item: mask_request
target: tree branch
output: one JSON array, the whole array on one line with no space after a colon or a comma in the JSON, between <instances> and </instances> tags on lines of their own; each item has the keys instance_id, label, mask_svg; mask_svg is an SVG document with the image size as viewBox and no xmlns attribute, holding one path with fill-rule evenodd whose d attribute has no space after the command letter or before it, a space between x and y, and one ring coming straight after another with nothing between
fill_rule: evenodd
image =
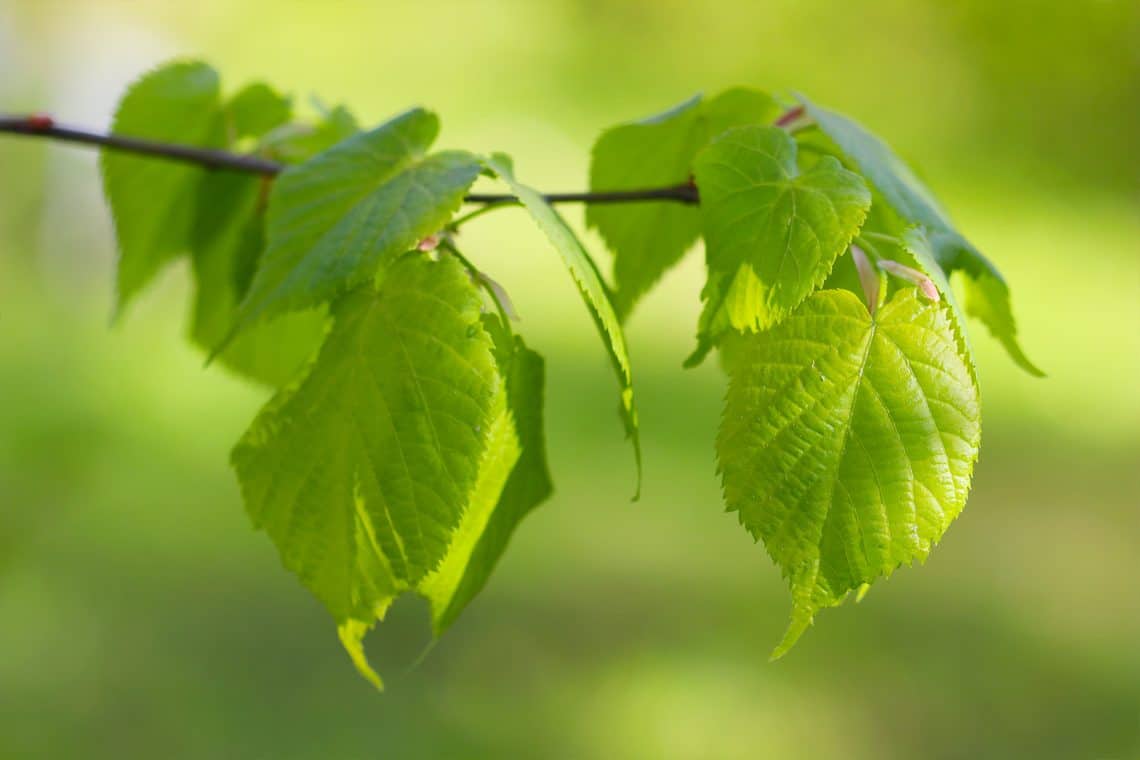
<instances>
[{"instance_id":1,"label":"tree branch","mask_svg":"<svg viewBox=\"0 0 1140 760\"><path fill-rule=\"evenodd\" d=\"M285 164L255 156L112 134L100 133L57 124L50 116L42 115L0 116L0 132L92 146L166 160L187 163L211 170L234 171L273 177L287 168ZM655 201L669 201L692 205L699 203L698 189L691 182L664 187L611 191L551 193L543 195L549 203L575 203L602 204ZM520 202L516 196L509 194L473 193L465 197L466 203L494 205Z\"/></svg>"}]
</instances>

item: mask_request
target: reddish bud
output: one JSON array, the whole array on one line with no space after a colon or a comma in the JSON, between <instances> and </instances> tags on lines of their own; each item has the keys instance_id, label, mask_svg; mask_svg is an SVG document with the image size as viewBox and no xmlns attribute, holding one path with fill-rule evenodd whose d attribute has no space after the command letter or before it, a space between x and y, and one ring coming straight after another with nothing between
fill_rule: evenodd
<instances>
[{"instance_id":1,"label":"reddish bud","mask_svg":"<svg viewBox=\"0 0 1140 760\"><path fill-rule=\"evenodd\" d=\"M880 269L892 275L913 283L927 299L936 302L940 301L940 295L936 286L930 278L921 272L898 262L890 260L882 260L877 263Z\"/></svg>"},{"instance_id":2,"label":"reddish bud","mask_svg":"<svg viewBox=\"0 0 1140 760\"><path fill-rule=\"evenodd\" d=\"M51 116L44 114L34 114L27 117L26 123L29 128L39 130L46 130L54 127L54 121Z\"/></svg>"}]
</instances>

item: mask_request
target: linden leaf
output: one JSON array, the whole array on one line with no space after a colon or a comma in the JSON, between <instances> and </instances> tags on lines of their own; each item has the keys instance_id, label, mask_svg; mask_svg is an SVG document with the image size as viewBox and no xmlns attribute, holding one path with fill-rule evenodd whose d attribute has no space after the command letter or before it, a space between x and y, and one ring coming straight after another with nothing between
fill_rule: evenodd
<instances>
[{"instance_id":1,"label":"linden leaf","mask_svg":"<svg viewBox=\"0 0 1140 760\"><path fill-rule=\"evenodd\" d=\"M344 297L335 307L333 327L306 379L280 392L267 404L233 452L233 460L248 511L256 527L265 530L277 546L283 561L327 607L340 626L362 631L375 622L399 592L412 587L441 566L476 488L483 479L481 463L489 450L500 444L510 420L492 340L481 324L481 300L463 266L450 255L435 263L422 254L409 254L388 268L378 288L367 284ZM503 481L513 461L497 476Z\"/></svg>"},{"instance_id":2,"label":"linden leaf","mask_svg":"<svg viewBox=\"0 0 1140 760\"><path fill-rule=\"evenodd\" d=\"M497 477L484 477L483 482L500 485L499 491L492 486L477 487L447 555L437 571L422 581L420 590L431 602L436 636L452 623L465 606L484 586L515 529L527 514L550 496L552 487L546 460L543 409L545 365L541 356L527 348L520 338L507 335L494 318L487 318L488 328L496 340L496 355L507 382L508 412L513 423L512 434L498 449L498 462L513 461L504 485ZM490 457L485 457L484 471L501 472Z\"/></svg>"},{"instance_id":3,"label":"linden leaf","mask_svg":"<svg viewBox=\"0 0 1140 760\"><path fill-rule=\"evenodd\" d=\"M267 226L267 247L239 313L237 329L245 328L259 317L321 305L372 277L386 264L447 223L481 169L479 161L468 152L450 151L424 155L438 133L439 119L427 111L415 108L375 129L353 136L302 164L288 168L276 179L270 196Z\"/></svg>"},{"instance_id":4,"label":"linden leaf","mask_svg":"<svg viewBox=\"0 0 1140 760\"><path fill-rule=\"evenodd\" d=\"M596 192L669 186L686 183L691 180L693 158L708 142L731 127L772 122L780 114L780 107L768 94L746 89L731 89L708 101L697 96L664 113L641 121L617 126L603 132L594 145L590 171L590 188ZM586 223L597 229L614 255L614 307L619 316L626 317L636 303L666 271L673 267L697 240L701 227L699 212L694 206L662 202L616 206L597 204L586 206Z\"/></svg>"},{"instance_id":5,"label":"linden leaf","mask_svg":"<svg viewBox=\"0 0 1140 760\"><path fill-rule=\"evenodd\" d=\"M861 177L843 168L834 157L825 157L802 174L796 164L796 143L785 130L774 127L741 127L723 134L696 158L695 171L700 194L709 278L703 296L706 302L701 318L700 343L707 348L726 330L764 330L778 323L825 281L835 261L861 227L872 200Z\"/></svg>"},{"instance_id":6,"label":"linden leaf","mask_svg":"<svg viewBox=\"0 0 1140 760\"><path fill-rule=\"evenodd\" d=\"M263 214L259 207L264 193L263 180L232 173L212 173L201 180L195 226L191 238L193 270L196 286L190 332L191 341L208 352L213 350L227 335L235 318L238 305L264 247ZM281 387L291 380L317 352L327 328L327 315L322 308L284 314L256 325L235 337L217 357L217 361L240 375L273 387Z\"/></svg>"},{"instance_id":7,"label":"linden leaf","mask_svg":"<svg viewBox=\"0 0 1140 760\"><path fill-rule=\"evenodd\" d=\"M538 191L515 180L512 168L499 154L485 161L486 166L508 185L562 257L601 335L621 387L619 409L627 434L633 444L637 473L637 486L634 499L639 498L641 479L641 456L637 412L634 400L631 367L621 324L613 308L609 291L590 256L568 225Z\"/></svg>"},{"instance_id":8,"label":"linden leaf","mask_svg":"<svg viewBox=\"0 0 1140 760\"><path fill-rule=\"evenodd\" d=\"M196 194L202 170L191 165L105 149L100 161L105 193L111 208L119 250L117 312L121 312L135 295L152 280L165 264L189 249L189 238L195 211ZM120 101L113 120L113 134L204 147L224 147L219 77L214 69L201 62L180 62L165 65L146 74L133 84Z\"/></svg>"},{"instance_id":9,"label":"linden leaf","mask_svg":"<svg viewBox=\"0 0 1140 760\"><path fill-rule=\"evenodd\" d=\"M764 545L789 582L793 599L792 623L773 656L781 656L795 643L819 609L839 604L847 593L927 556L965 504L981 434L977 390L960 350L945 306L921 299L911 287L896 294L873 318L855 295L845 290L820 290L772 331L735 337L729 389L717 449L727 506Z\"/></svg>"}]
</instances>

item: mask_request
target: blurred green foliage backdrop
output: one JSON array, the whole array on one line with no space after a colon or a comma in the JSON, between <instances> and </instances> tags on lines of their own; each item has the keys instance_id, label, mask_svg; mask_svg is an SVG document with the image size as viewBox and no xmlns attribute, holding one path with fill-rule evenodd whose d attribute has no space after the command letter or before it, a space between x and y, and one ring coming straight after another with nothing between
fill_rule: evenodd
<instances>
[{"instance_id":1,"label":"blurred green foliage backdrop","mask_svg":"<svg viewBox=\"0 0 1140 760\"><path fill-rule=\"evenodd\" d=\"M858 604L826 612L787 659L766 663L790 607L778 572L721 506L711 449L724 383L713 366L683 374L678 365L691 346L702 265L696 253L636 312L629 329L641 402L647 477L642 501L628 504L634 479L612 405L612 382L589 320L559 262L520 213L505 211L469 232L465 247L511 291L532 344L549 357L549 441L558 493L523 526L490 586L421 665L411 666L427 638L422 608L402 603L371 641L390 688L379 696L348 665L325 613L280 566L268 539L249 530L226 456L264 394L212 369L182 341L186 272L175 269L111 330L112 236L92 153L14 139L0 139L0 757L482 757L673 758L1140 757L1140 393L1140 5L1130 0L869 0L862 2L623 0L308 2L297 0L0 0L0 111L48 110L67 121L103 126L128 80L171 56L205 57L219 67L232 87L261 76L298 95L348 102L368 124L417 102L440 111L446 145L514 153L520 177L549 190L584 186L590 141L601 128L731 84L800 91L854 115L918 162L963 228L1008 274L1027 351L1051 376L1038 382L1017 371L988 337L975 329L985 408L984 446L970 505L926 566L901 572Z\"/></svg>"}]
</instances>

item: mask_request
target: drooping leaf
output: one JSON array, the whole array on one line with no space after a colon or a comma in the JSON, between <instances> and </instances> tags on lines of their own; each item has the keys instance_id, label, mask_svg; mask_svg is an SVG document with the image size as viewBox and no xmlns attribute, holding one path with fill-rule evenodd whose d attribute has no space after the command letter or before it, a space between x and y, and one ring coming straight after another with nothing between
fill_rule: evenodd
<instances>
[{"instance_id":1,"label":"drooping leaf","mask_svg":"<svg viewBox=\"0 0 1140 760\"><path fill-rule=\"evenodd\" d=\"M930 236L935 255L945 272L963 272L965 287L965 312L979 319L1002 345L1016 364L1033 376L1044 377L1045 373L1026 356L1017 339L1017 329L1012 310L1009 288L1003 277L991 262L958 233L952 230L937 230Z\"/></svg>"},{"instance_id":2,"label":"drooping leaf","mask_svg":"<svg viewBox=\"0 0 1140 760\"><path fill-rule=\"evenodd\" d=\"M637 487L634 498L639 498L641 477L641 456L637 414L632 385L632 372L622 327L613 308L609 291L590 256L569 226L539 192L517 181L510 166L497 155L485 161L486 165L509 186L564 260L586 304L603 340L620 384L620 411L627 434L633 445L637 471Z\"/></svg>"},{"instance_id":3,"label":"drooping leaf","mask_svg":"<svg viewBox=\"0 0 1140 760\"><path fill-rule=\"evenodd\" d=\"M731 89L708 101L697 96L664 113L638 122L620 125L603 132L594 145L590 173L590 188L595 191L634 189L669 186L686 183L691 179L693 158L709 141L733 126L770 123L780 112L780 107L769 95L748 89ZM587 223L598 230L614 254L614 309L623 318L629 314L638 299L693 245L700 233L700 218L696 207L664 202L616 206L588 205L586 212Z\"/></svg>"},{"instance_id":4,"label":"drooping leaf","mask_svg":"<svg viewBox=\"0 0 1140 760\"><path fill-rule=\"evenodd\" d=\"M790 584L793 600L792 623L773 656L785 654L811 622L818 609L839 604L848 592L892 573L897 566L924 559L965 504L980 437L977 391L958 346L945 305L923 301L912 288L899 292L872 318L856 296L845 290L819 291L773 330L738 337L717 448L726 502L754 537L761 539Z\"/></svg>"},{"instance_id":5,"label":"drooping leaf","mask_svg":"<svg viewBox=\"0 0 1140 760\"><path fill-rule=\"evenodd\" d=\"M270 196L267 230L267 247L245 300L240 308L238 327L247 327L258 318L318 306L374 276L387 263L445 225L481 169L478 160L468 152L450 151L424 155L438 133L439 119L425 110L414 109L371 131L358 134L298 166L290 167L276 179Z\"/></svg>"},{"instance_id":6,"label":"drooping leaf","mask_svg":"<svg viewBox=\"0 0 1140 760\"><path fill-rule=\"evenodd\" d=\"M750 331L767 329L781 321L827 278L837 257L844 251L861 226L871 204L870 194L861 177L843 168L834 157L826 157L801 174L796 164L796 143L784 129L760 126L732 129L717 139L696 158L695 173L700 194L709 278L702 296L706 302L701 318L699 343L707 349L725 330Z\"/></svg>"},{"instance_id":7,"label":"drooping leaf","mask_svg":"<svg viewBox=\"0 0 1140 760\"><path fill-rule=\"evenodd\" d=\"M117 311L121 312L131 299L172 259L188 250L190 230L194 216L197 185L203 170L187 164L107 150L100 157L105 193L111 208L119 248ZM220 147L225 143L220 104L220 85L217 73L205 63L177 62L153 70L134 83L120 101L111 127L114 134L205 147Z\"/></svg>"},{"instance_id":8,"label":"drooping leaf","mask_svg":"<svg viewBox=\"0 0 1140 760\"><path fill-rule=\"evenodd\" d=\"M799 96L808 113L824 133L833 140L893 209L907 222L924 226L928 231L939 262L946 272L962 270L971 281L966 310L981 319L1004 346L1019 366L1036 376L1044 375L1025 355L1018 343L1008 287L997 270L954 226L933 195L906 164L879 138L851 119L815 105L803 96Z\"/></svg>"},{"instance_id":9,"label":"drooping leaf","mask_svg":"<svg viewBox=\"0 0 1140 760\"><path fill-rule=\"evenodd\" d=\"M422 254L409 254L387 268L377 289L368 283L345 296L334 309L334 325L306 379L272 399L234 450L233 461L250 516L275 542L284 562L327 607L341 628L341 637L364 673L371 674L359 649L359 636L382 615L396 595L440 569L472 500L496 492L512 467L510 417L492 340L481 324L480 298L461 263L448 255L435 263ZM488 456L497 463L488 470Z\"/></svg>"}]
</instances>

